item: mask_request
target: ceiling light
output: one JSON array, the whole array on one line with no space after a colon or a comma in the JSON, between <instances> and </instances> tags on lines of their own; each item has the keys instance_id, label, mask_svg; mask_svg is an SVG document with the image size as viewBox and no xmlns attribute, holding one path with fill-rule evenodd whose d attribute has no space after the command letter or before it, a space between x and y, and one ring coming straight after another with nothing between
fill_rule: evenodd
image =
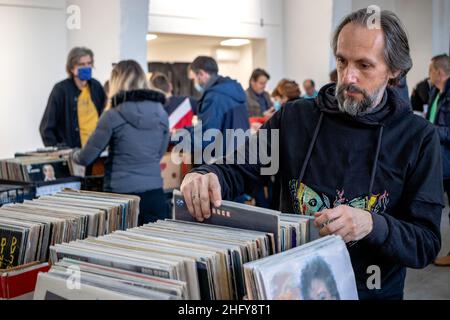
<instances>
[{"instance_id":1,"label":"ceiling light","mask_svg":"<svg viewBox=\"0 0 450 320\"><path fill-rule=\"evenodd\" d=\"M243 46L249 44L250 44L251 41L247 39L227 39L229 40L225 40L220 43L221 46L235 46L233 47Z\"/></svg>"},{"instance_id":2,"label":"ceiling light","mask_svg":"<svg viewBox=\"0 0 450 320\"><path fill-rule=\"evenodd\" d=\"M149 41L151 41L156 39L159 37L155 34L147 34L146 36L146 40Z\"/></svg>"}]
</instances>

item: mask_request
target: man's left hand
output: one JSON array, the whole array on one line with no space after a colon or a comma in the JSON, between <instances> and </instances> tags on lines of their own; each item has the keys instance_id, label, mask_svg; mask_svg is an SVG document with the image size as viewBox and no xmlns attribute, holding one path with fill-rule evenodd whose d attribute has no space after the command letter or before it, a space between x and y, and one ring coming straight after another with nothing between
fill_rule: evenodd
<instances>
[{"instance_id":1,"label":"man's left hand","mask_svg":"<svg viewBox=\"0 0 450 320\"><path fill-rule=\"evenodd\" d=\"M373 221L371 213L360 209L356 209L348 206L343 205L332 209L327 209L319 213L316 213L315 226L320 229L320 236L335 235L340 235L346 243L354 241L358 241L364 238L373 231Z\"/></svg>"}]
</instances>

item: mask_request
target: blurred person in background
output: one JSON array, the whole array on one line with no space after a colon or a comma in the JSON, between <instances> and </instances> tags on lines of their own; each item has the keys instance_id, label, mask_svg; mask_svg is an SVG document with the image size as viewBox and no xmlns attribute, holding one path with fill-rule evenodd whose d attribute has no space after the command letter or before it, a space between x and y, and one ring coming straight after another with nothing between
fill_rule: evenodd
<instances>
[{"instance_id":1,"label":"blurred person in background","mask_svg":"<svg viewBox=\"0 0 450 320\"><path fill-rule=\"evenodd\" d=\"M194 150L192 150L194 156L199 154L198 149L204 150L209 145L215 143L217 146L218 141L205 141L202 139L201 144L196 143L194 135L195 129L201 124L202 137L204 132L210 129L216 129L222 132L224 138L226 135L226 130L231 129L241 129L246 131L250 128L247 107L247 97L242 87L237 81L230 78L219 75L219 69L217 63L213 58L205 56L198 56L192 63L189 68L194 79L195 87L202 95L198 103L198 110L197 114L199 122L196 126L189 129ZM193 157L196 164L203 163L212 159L204 159L202 154L201 159ZM223 149L225 155L227 148L227 143L222 143Z\"/></svg>"},{"instance_id":2,"label":"blurred person in background","mask_svg":"<svg viewBox=\"0 0 450 320\"><path fill-rule=\"evenodd\" d=\"M301 98L301 91L299 85L295 81L287 79L282 79L272 93L272 96L275 102L273 103L276 105L280 104L280 108L289 102L294 101Z\"/></svg>"},{"instance_id":3,"label":"blurred person in background","mask_svg":"<svg viewBox=\"0 0 450 320\"><path fill-rule=\"evenodd\" d=\"M193 125L193 117L197 112L196 108L197 102L193 97L179 96L173 96L173 86L169 79L165 74L157 72L158 73L153 74L150 80L151 87L159 90L164 93L166 100L165 109L169 116L170 129L173 130L179 129Z\"/></svg>"},{"instance_id":4,"label":"blurred person in background","mask_svg":"<svg viewBox=\"0 0 450 320\"><path fill-rule=\"evenodd\" d=\"M169 130L168 115L164 109L165 97L162 93L150 89L146 75L138 63L132 60L126 60L117 64L112 71L109 90L110 98L107 109L100 118L98 125L84 148L73 153L73 161L83 166L87 166L94 162L105 149L109 146L109 152L105 167L104 190L109 192L136 195L140 197L140 204L139 225L145 224L170 217L169 207L163 189L163 181L161 175L160 162L167 149L169 141Z\"/></svg>"},{"instance_id":5,"label":"blurred person in background","mask_svg":"<svg viewBox=\"0 0 450 320\"><path fill-rule=\"evenodd\" d=\"M434 124L439 134L442 154L443 174L443 180L444 190L447 195L448 199L450 199L450 57L445 54L434 57L431 61L429 71L430 82L435 88L431 94L430 103L429 101L430 109L428 116L428 120ZM434 263L439 266L450 266L450 253L446 256L436 259Z\"/></svg>"},{"instance_id":6,"label":"blurred person in background","mask_svg":"<svg viewBox=\"0 0 450 320\"><path fill-rule=\"evenodd\" d=\"M428 106L431 90L432 92L433 87L429 78L426 78L417 84L412 93L411 98L411 105L414 111L421 115L425 116L428 112Z\"/></svg>"},{"instance_id":7,"label":"blurred person in background","mask_svg":"<svg viewBox=\"0 0 450 320\"><path fill-rule=\"evenodd\" d=\"M314 99L318 96L318 92L317 92L315 87L315 83L312 79L308 79L304 81L303 85L304 91L305 89L305 94L303 97L306 99Z\"/></svg>"},{"instance_id":8,"label":"blurred person in background","mask_svg":"<svg viewBox=\"0 0 450 320\"><path fill-rule=\"evenodd\" d=\"M338 76L337 69L334 69L334 70L330 72L329 76L330 80L330 83L337 83L338 79Z\"/></svg>"},{"instance_id":9,"label":"blurred person in background","mask_svg":"<svg viewBox=\"0 0 450 320\"><path fill-rule=\"evenodd\" d=\"M40 133L45 147L60 146L72 148L80 148L86 144L90 136L95 129L99 118L103 111L106 101L106 97L104 89L100 83L92 77L92 72L94 65L94 53L90 49L82 47L75 47L70 52L67 59L66 68L68 78L56 84L53 89L48 100L46 109L40 124Z\"/></svg>"},{"instance_id":10,"label":"blurred person in background","mask_svg":"<svg viewBox=\"0 0 450 320\"><path fill-rule=\"evenodd\" d=\"M269 94L266 90L267 83L270 79L270 75L266 71L262 69L255 69L252 74L249 83L249 87L246 92L247 96L247 104L248 112L250 117L264 117L273 114L275 110Z\"/></svg>"}]
</instances>

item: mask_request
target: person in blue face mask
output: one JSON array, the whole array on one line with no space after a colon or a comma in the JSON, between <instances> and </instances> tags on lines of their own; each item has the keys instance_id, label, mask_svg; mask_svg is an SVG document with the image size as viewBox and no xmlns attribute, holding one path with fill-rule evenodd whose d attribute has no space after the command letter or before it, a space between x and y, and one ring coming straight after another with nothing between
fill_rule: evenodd
<instances>
[{"instance_id":1,"label":"person in blue face mask","mask_svg":"<svg viewBox=\"0 0 450 320\"><path fill-rule=\"evenodd\" d=\"M282 106L282 102L279 100L277 100L273 102L275 111L279 111L280 110Z\"/></svg>"},{"instance_id":2,"label":"person in blue face mask","mask_svg":"<svg viewBox=\"0 0 450 320\"><path fill-rule=\"evenodd\" d=\"M299 85L295 81L287 79L281 79L277 86L272 93L272 97L274 102L274 107L276 111L279 111L286 103L301 99L301 91Z\"/></svg>"},{"instance_id":3,"label":"person in blue face mask","mask_svg":"<svg viewBox=\"0 0 450 320\"><path fill-rule=\"evenodd\" d=\"M189 127L187 128L193 142L197 140L194 136L195 129L201 128L202 134L211 129L216 129L222 132L225 138L228 129L241 129L245 131L250 128L249 119L247 109L246 95L241 85L235 80L219 75L219 69L217 63L213 58L205 56L198 56L189 67L196 88L202 95L197 105L197 116L200 123L201 121L201 127ZM192 147L193 154L199 154L199 148L202 151L214 142L202 141ZM202 159L195 159L196 163L205 163L209 160L202 157ZM226 143L223 143L224 151L224 155L226 151Z\"/></svg>"},{"instance_id":4,"label":"person in blue face mask","mask_svg":"<svg viewBox=\"0 0 450 320\"><path fill-rule=\"evenodd\" d=\"M94 55L91 49L81 47L76 47L71 50L67 59L66 70L68 78L56 84L53 89L48 100L47 106L40 125L40 132L43 142L46 147L57 146L62 146L72 148L80 148L84 146L95 129L100 116L106 104L106 95L104 89L100 83L92 77L94 62Z\"/></svg>"}]
</instances>

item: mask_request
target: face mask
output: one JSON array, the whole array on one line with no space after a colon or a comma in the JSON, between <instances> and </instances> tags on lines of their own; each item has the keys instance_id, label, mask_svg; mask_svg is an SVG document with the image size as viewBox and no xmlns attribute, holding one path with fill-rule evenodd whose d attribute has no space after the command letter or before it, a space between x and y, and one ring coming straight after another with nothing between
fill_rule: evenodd
<instances>
[{"instance_id":1,"label":"face mask","mask_svg":"<svg viewBox=\"0 0 450 320\"><path fill-rule=\"evenodd\" d=\"M200 85L197 83L195 83L195 88L199 93L203 93L204 92L204 88Z\"/></svg>"},{"instance_id":2,"label":"face mask","mask_svg":"<svg viewBox=\"0 0 450 320\"><path fill-rule=\"evenodd\" d=\"M82 81L88 81L92 79L92 68L90 67L86 67L84 68L79 68L78 71L78 78Z\"/></svg>"},{"instance_id":3,"label":"face mask","mask_svg":"<svg viewBox=\"0 0 450 320\"><path fill-rule=\"evenodd\" d=\"M280 110L282 105L280 101L275 101L274 103L274 107L276 111L279 111Z\"/></svg>"}]
</instances>

